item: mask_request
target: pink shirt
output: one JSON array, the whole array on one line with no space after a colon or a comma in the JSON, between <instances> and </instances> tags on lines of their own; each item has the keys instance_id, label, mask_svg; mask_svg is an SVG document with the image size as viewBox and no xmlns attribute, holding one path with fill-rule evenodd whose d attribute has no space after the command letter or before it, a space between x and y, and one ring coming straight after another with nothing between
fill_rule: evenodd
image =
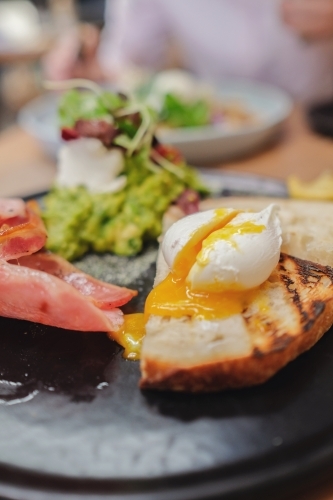
<instances>
[{"instance_id":1,"label":"pink shirt","mask_svg":"<svg viewBox=\"0 0 333 500\"><path fill-rule=\"evenodd\" d=\"M167 40L174 39L180 47L183 61L186 68L199 76L215 82L224 77L240 77L253 79L274 84L284 89L297 99L307 102L313 102L333 97L333 40L314 42L306 41L291 31L283 22L280 15L280 0L109 0L106 10L106 25L103 35L100 51L101 64L108 70L130 63L141 65L155 69L163 68Z\"/></svg>"}]
</instances>

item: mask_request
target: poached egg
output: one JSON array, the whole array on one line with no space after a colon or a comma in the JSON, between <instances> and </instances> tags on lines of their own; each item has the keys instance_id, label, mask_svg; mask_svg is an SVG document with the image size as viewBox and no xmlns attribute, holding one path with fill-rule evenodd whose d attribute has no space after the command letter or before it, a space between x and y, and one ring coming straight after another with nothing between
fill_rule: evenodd
<instances>
[{"instance_id":1,"label":"poached egg","mask_svg":"<svg viewBox=\"0 0 333 500\"><path fill-rule=\"evenodd\" d=\"M165 235L162 246L163 256L170 269L168 276L152 290L146 301L145 313L175 317L190 316L202 319L224 318L241 312L246 304L256 295L256 288L266 281L278 263L282 241L282 234L276 206L270 205L259 213L238 211L233 209L217 209L191 215L175 223Z\"/></svg>"}]
</instances>

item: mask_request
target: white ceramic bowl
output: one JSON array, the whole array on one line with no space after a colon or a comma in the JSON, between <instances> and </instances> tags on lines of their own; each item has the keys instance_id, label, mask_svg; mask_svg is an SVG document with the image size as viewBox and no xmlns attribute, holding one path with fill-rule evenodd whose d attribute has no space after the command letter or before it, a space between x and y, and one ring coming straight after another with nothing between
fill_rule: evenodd
<instances>
[{"instance_id":1,"label":"white ceramic bowl","mask_svg":"<svg viewBox=\"0 0 333 500\"><path fill-rule=\"evenodd\" d=\"M188 162L199 165L218 162L242 156L254 151L268 142L278 133L292 109L293 103L289 96L284 92L269 85L247 81L237 80L227 80L219 85L218 92L222 101L238 101L244 104L247 110L259 117L258 122L232 130L227 129L221 125L212 125L202 127L164 130L158 134L159 140L177 146L186 158Z\"/></svg>"},{"instance_id":2,"label":"white ceramic bowl","mask_svg":"<svg viewBox=\"0 0 333 500\"><path fill-rule=\"evenodd\" d=\"M239 80L226 80L219 85L218 92L223 101L227 100L243 102L247 109L259 117L258 123L250 125L234 130L229 130L221 125L213 125L188 129L187 128L160 131L158 136L161 141L177 146L190 164L199 165L219 162L244 155L254 151L269 141L278 132L291 111L292 107L292 101L286 93L274 87L254 82ZM37 98L27 104L20 112L18 116L18 124L39 140L47 152L55 156L60 143L60 137L57 125L56 110L59 98L57 94L50 93Z\"/></svg>"}]
</instances>

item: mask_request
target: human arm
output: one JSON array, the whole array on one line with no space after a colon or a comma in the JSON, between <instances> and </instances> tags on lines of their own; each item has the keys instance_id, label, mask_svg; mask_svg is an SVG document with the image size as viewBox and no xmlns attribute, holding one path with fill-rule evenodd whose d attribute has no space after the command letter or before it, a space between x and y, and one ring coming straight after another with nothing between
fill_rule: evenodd
<instances>
[{"instance_id":1,"label":"human arm","mask_svg":"<svg viewBox=\"0 0 333 500\"><path fill-rule=\"evenodd\" d=\"M116 77L118 73L131 66L141 66L150 69L161 69L164 65L168 40L168 26L162 3L157 0L106 0L105 23L98 54L100 63L104 70L111 78Z\"/></svg>"},{"instance_id":2,"label":"human arm","mask_svg":"<svg viewBox=\"0 0 333 500\"><path fill-rule=\"evenodd\" d=\"M74 26L56 40L51 49L42 60L44 78L51 80L64 80L72 78L85 78L101 82L104 78L102 70L99 65L96 55L99 42L100 30L92 24L84 23Z\"/></svg>"}]
</instances>

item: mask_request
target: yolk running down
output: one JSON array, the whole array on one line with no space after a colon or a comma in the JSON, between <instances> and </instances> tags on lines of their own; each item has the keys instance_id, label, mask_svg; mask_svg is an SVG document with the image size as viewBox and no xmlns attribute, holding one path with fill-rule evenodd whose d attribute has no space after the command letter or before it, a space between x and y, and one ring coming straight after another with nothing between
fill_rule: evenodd
<instances>
[{"instance_id":1,"label":"yolk running down","mask_svg":"<svg viewBox=\"0 0 333 500\"><path fill-rule=\"evenodd\" d=\"M174 263L172 273L178 277L186 278L190 270L193 265L202 246L202 242L212 233L222 228L232 220L239 212L239 210L229 210L221 208L215 210L215 216L211 221L195 230L186 244L179 253Z\"/></svg>"},{"instance_id":2,"label":"yolk running down","mask_svg":"<svg viewBox=\"0 0 333 500\"><path fill-rule=\"evenodd\" d=\"M184 247L176 259L172 270L166 278L151 291L147 299L145 309L145 316L154 315L176 317L189 316L208 320L224 318L242 312L247 303L251 301L256 294L256 290L237 291L228 289L222 292L200 292L191 290L186 280L187 274L196 260L204 266L208 261L208 253L214 242L219 239L227 240L234 247L235 243L232 238L235 234L260 233L266 228L262 225L257 225L251 222L235 225L230 224L228 220L224 221L224 225L207 236L201 232L199 242L197 237L192 237L188 244ZM233 214L231 219L237 214Z\"/></svg>"},{"instance_id":3,"label":"yolk running down","mask_svg":"<svg viewBox=\"0 0 333 500\"><path fill-rule=\"evenodd\" d=\"M216 217L207 225L195 231L189 241L183 248L177 257L172 270L166 278L150 292L145 305L145 313L140 313L125 315L123 327L117 332L109 335L111 339L115 340L125 349L123 355L127 359L136 360L140 358L141 345L145 334L145 324L147 317L151 314L174 317L190 316L202 319L219 319L242 312L247 303L251 301L256 293L256 290L240 291L228 291L216 293L210 292L192 292L185 280L196 259L205 265L210 247L218 239L226 240L235 247L235 243L232 239L235 234L257 233L262 231L265 227L248 222L238 225L232 225L231 220L240 212L234 211L230 213L223 209L216 209Z\"/></svg>"},{"instance_id":4,"label":"yolk running down","mask_svg":"<svg viewBox=\"0 0 333 500\"><path fill-rule=\"evenodd\" d=\"M110 333L109 337L119 343L125 349L123 353L123 357L127 359L134 360L140 359L141 346L145 333L145 324L144 317L143 313L136 313L124 315L124 323L122 327L119 331Z\"/></svg>"}]
</instances>

